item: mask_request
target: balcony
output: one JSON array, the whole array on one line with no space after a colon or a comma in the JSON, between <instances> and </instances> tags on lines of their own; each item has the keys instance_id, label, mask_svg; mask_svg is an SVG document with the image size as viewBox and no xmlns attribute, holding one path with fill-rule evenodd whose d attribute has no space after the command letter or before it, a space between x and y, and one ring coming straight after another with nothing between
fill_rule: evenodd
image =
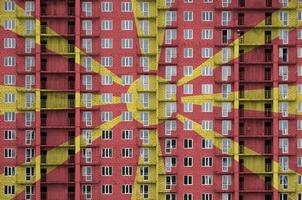
<instances>
[{"instance_id":1,"label":"balcony","mask_svg":"<svg viewBox=\"0 0 302 200\"><path fill-rule=\"evenodd\" d=\"M41 192L41 200L47 200L47 192Z\"/></svg>"},{"instance_id":2,"label":"balcony","mask_svg":"<svg viewBox=\"0 0 302 200\"><path fill-rule=\"evenodd\" d=\"M75 180L75 173L73 172L69 173L68 174L68 182L74 182ZM74 169L73 168L73 170L74 170Z\"/></svg>"},{"instance_id":3,"label":"balcony","mask_svg":"<svg viewBox=\"0 0 302 200\"><path fill-rule=\"evenodd\" d=\"M74 164L75 162L75 155L69 155L68 158L68 163L70 164Z\"/></svg>"},{"instance_id":4,"label":"balcony","mask_svg":"<svg viewBox=\"0 0 302 200\"><path fill-rule=\"evenodd\" d=\"M272 164L270 163L265 163L265 172L272 172Z\"/></svg>"},{"instance_id":5,"label":"balcony","mask_svg":"<svg viewBox=\"0 0 302 200\"><path fill-rule=\"evenodd\" d=\"M74 200L75 198L75 192L68 192L68 200Z\"/></svg>"}]
</instances>

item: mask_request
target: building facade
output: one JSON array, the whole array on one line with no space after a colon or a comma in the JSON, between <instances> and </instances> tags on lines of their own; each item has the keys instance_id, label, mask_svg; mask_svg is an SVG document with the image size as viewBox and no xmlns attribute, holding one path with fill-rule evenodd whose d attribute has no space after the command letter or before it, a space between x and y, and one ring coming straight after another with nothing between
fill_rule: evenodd
<instances>
[{"instance_id":1,"label":"building facade","mask_svg":"<svg viewBox=\"0 0 302 200\"><path fill-rule=\"evenodd\" d=\"M302 200L302 117L302 36L302 0L24 0L0 0L0 180L0 199L29 200L145 200Z\"/></svg>"}]
</instances>

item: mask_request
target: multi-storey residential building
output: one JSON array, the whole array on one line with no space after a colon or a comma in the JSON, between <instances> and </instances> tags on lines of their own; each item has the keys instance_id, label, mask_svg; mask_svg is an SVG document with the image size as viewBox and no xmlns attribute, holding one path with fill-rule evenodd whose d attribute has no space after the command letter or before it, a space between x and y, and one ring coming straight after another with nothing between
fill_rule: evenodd
<instances>
[{"instance_id":1,"label":"multi-storey residential building","mask_svg":"<svg viewBox=\"0 0 302 200\"><path fill-rule=\"evenodd\" d=\"M117 200L200 200L302 200L302 138L299 133L302 129L302 45L302 0L297 0L0 0L0 129L0 199L31 200Z\"/></svg>"}]
</instances>

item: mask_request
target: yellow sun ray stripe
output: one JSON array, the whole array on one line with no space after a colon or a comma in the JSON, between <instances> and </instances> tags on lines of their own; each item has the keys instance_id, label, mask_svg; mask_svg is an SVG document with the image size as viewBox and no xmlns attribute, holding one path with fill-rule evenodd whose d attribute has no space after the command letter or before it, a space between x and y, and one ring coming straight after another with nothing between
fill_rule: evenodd
<instances>
[{"instance_id":1,"label":"yellow sun ray stripe","mask_svg":"<svg viewBox=\"0 0 302 200\"><path fill-rule=\"evenodd\" d=\"M192 121L193 123L193 128L194 132L195 132L202 137L208 139L214 139L214 145L217 149L222 150L221 142L220 140L226 137L222 135L221 134L214 131L203 131L200 124L178 113L177 118L178 120L183 123L186 121ZM259 163L254 159L250 162L248 164L244 163L244 167L248 170L255 174L258 174L265 171L264 168L262 171L261 166L264 166ZM244 155L255 156L263 157L262 156L262 155L255 151L245 146L244 149ZM230 151L225 155L233 156L233 150L237 148L239 149L239 143L235 141L232 140L232 142L231 146L233 146ZM294 182L296 180L296 176L302 174L300 174L294 170L290 169L285 173L291 174L295 177L293 178L292 178L290 182ZM273 181L272 183L272 187L279 191L280 191L279 186L279 182L277 181ZM272 163L272 169L275 170L279 168L279 163L273 160ZM262 180L264 177L259 175L259 176ZM238 162L240 161L238 160L234 160ZM236 156L233 157L236 158ZM264 160L259 160L262 161Z\"/></svg>"},{"instance_id":2,"label":"yellow sun ray stripe","mask_svg":"<svg viewBox=\"0 0 302 200\"><path fill-rule=\"evenodd\" d=\"M59 34L49 27L46 27L47 35L48 36L53 36L52 40L56 40L56 42L54 42L47 44L47 49L52 52L59 55L66 57L68 57L69 54L73 52L78 52L83 56L88 55L78 47L74 47L74 45L69 45L67 40L61 36ZM0 20L0 26L4 27L5 19L10 19L20 23L21 24L17 24L17 28L15 30L11 30L18 35L26 37L27 36L35 36L32 34L27 34L25 31L25 23L21 21L22 22L20 22L16 20L17 16L16 17L15 13L10 13L4 12L4 0L0 0L0 15L4 17ZM101 65L99 61L92 59L92 71L99 74L103 76L110 75L115 83L122 85L122 81L120 77L112 72L108 69L102 65ZM24 16L25 12L23 8L17 5L16 6L16 13L18 13L18 15ZM41 29L41 21L38 19L31 18L35 20L36 28L35 26L36 31ZM81 61L80 60L76 60L76 64L81 65ZM36 41L39 46L40 41Z\"/></svg>"},{"instance_id":3,"label":"yellow sun ray stripe","mask_svg":"<svg viewBox=\"0 0 302 200\"><path fill-rule=\"evenodd\" d=\"M228 62L233 60L239 57L239 53L240 52L236 51L230 57L227 62L222 62L222 50L219 50L218 52L201 64L194 69L193 72L192 76L182 77L179 81L178 79L177 85L180 86L189 82L197 78L201 75L201 71L204 67L208 66L212 66L215 68L224 63L227 65ZM261 28L266 27L265 24L265 19L264 19L260 22L253 28L244 33L245 43L245 50L244 54L246 54L252 51L260 45L264 45L266 43L265 42L264 38L258 36L257 28ZM292 30L297 27L293 24L296 20L289 20L290 25L286 26L287 30ZM227 46L232 48L235 44L239 44L239 37L232 42ZM278 17L280 12L279 10L272 13L272 19L278 19ZM278 32L274 31L272 33L272 40L273 40L279 37L279 36ZM272 24L276 24L280 25L280 22L277 22L277 21ZM250 44L249 48L247 46Z\"/></svg>"},{"instance_id":4,"label":"yellow sun ray stripe","mask_svg":"<svg viewBox=\"0 0 302 200\"><path fill-rule=\"evenodd\" d=\"M42 91L47 92L47 100L46 107L41 109L47 109L49 110L54 109L58 110L62 109L63 110L69 108L68 101L68 95L73 93L63 92L62 92L55 90L46 90L34 89L30 90L23 88L25 87L12 86L0 85L0 115L4 115L2 114L7 111L14 112L18 113L25 112L25 110L30 110L30 108L26 108L25 105L25 98L24 93L17 92L20 91L26 91L29 93L33 93L38 91ZM101 102L101 99L99 94L93 94L92 102L92 106L91 107L103 106L108 105L112 105L121 103L121 98L113 95L112 102L107 103ZM4 96L7 93L12 93L16 94L16 102L14 103L5 103ZM82 102L80 106L76 105L76 109L78 107L85 107L84 103ZM34 101L32 106L31 107L33 111L35 108ZM41 111L36 109L35 111ZM77 94L81 94L79 93L77 92Z\"/></svg>"},{"instance_id":5,"label":"yellow sun ray stripe","mask_svg":"<svg viewBox=\"0 0 302 200\"><path fill-rule=\"evenodd\" d=\"M265 96L265 90L263 89L254 89L252 90L245 90L244 94L244 98L240 99L240 103L245 105L244 106L244 110L259 111L264 111L263 102L264 101L272 101L273 99L273 95L271 95L271 98L266 99ZM226 101L226 102L232 100L236 93L239 93L237 92L233 92L229 93L228 98L222 98L222 93L218 93L205 95L199 95L187 96L181 97L181 103L191 103L195 105L200 105L205 102L212 101L213 101L213 105L219 107L221 106L221 102ZM293 115L301 115L297 109L296 110L297 105L296 101L302 102L302 95L297 94L297 91L298 87L296 86L289 86L288 89L288 98L282 98L282 96L278 94L278 88L273 88L272 90L272 94L277 93L279 97L279 99L289 103L288 114ZM239 108L234 108L237 109ZM275 111L278 112L280 111Z\"/></svg>"},{"instance_id":6,"label":"yellow sun ray stripe","mask_svg":"<svg viewBox=\"0 0 302 200\"><path fill-rule=\"evenodd\" d=\"M48 166L47 167L47 174L51 173L54 170L68 160L68 155L66 150L64 155L61 150L61 149L69 146L68 141L50 150L47 153L47 164L52 164ZM5 184L14 184L17 179L17 183L25 183L25 181L20 181L24 179L25 175L23 167L27 165L26 163L25 163L20 166L16 166L16 171L17 177L7 177L3 175L5 174L0 174L0 180L2 180L0 183L0 191L2 191ZM92 130L92 141L94 141L98 139L101 135L100 129L111 129L121 122L121 116L118 116L111 121L103 124ZM10 200L14 198L19 194L24 191L24 187L21 185L16 185L16 194L14 195L7 196L2 192L0 192L0 199L3 200ZM37 155L30 164L35 164L33 163L39 162L40 164L41 156ZM37 181L39 181L41 177L40 177L34 176L31 181L27 182L33 184ZM75 143L81 143L81 136L77 136L75 139ZM40 173L36 173L36 175L40 175ZM75 153L79 153L77 150ZM85 147L85 145L81 146Z\"/></svg>"},{"instance_id":7,"label":"yellow sun ray stripe","mask_svg":"<svg viewBox=\"0 0 302 200\"><path fill-rule=\"evenodd\" d=\"M160 57L161 46L163 42L164 38L165 31L165 27L159 28L159 24L165 21L165 10L160 10L157 8L165 6L165 1L161 0L154 2L149 1L149 16L144 16L140 9L142 1L137 0L131 0L133 7L134 18L136 26L138 38L148 38L150 41L150 53L146 53L141 49L142 55L149 57L149 71L158 70L158 65ZM164 186L165 182L165 177L160 175L165 174L164 161L162 155L157 131L153 134L157 137L156 140L156 145L155 152L151 153L154 158L151 162L156 162L155 170L151 167L149 176L156 181L155 185L151 184L149 190L149 198L154 199L162 199L164 194L164 193L159 194L160 191L165 192L170 192L167 190L163 191ZM151 99L150 100L149 110L150 116L150 120L149 124L152 126L158 124L157 115L158 110L157 93L149 93ZM135 178L131 200L140 199L144 198L140 192L140 187L141 181L140 169L141 157L138 160L138 166L136 171ZM134 118L142 124L139 114L141 109L145 109L143 105L139 100L136 104L127 104L127 108L130 112L134 113ZM138 91L141 91L142 86L140 83L139 78L133 82L133 84L129 87L128 92L133 94L135 99L140 99ZM149 75L150 81L150 85L156 86L149 91L159 88L157 83L160 78L159 76ZM141 26L141 20L148 20L149 24L148 33L144 32Z\"/></svg>"}]
</instances>

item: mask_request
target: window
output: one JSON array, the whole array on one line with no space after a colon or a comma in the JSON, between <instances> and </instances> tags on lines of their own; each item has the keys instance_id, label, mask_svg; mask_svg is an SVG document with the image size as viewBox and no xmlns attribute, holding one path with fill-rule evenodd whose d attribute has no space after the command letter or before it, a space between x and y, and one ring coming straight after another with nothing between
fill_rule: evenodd
<instances>
[{"instance_id":1,"label":"window","mask_svg":"<svg viewBox=\"0 0 302 200\"><path fill-rule=\"evenodd\" d=\"M280 13L279 18L282 23L282 25L287 26L288 24L288 18L289 20L288 12L286 11L280 11Z\"/></svg>"},{"instance_id":2,"label":"window","mask_svg":"<svg viewBox=\"0 0 302 200\"><path fill-rule=\"evenodd\" d=\"M144 17L148 17L149 15L149 2L140 2L140 10Z\"/></svg>"},{"instance_id":3,"label":"window","mask_svg":"<svg viewBox=\"0 0 302 200\"><path fill-rule=\"evenodd\" d=\"M183 73L184 76L192 76L193 74L193 66L184 66ZM301 68L301 75L302 73L302 66Z\"/></svg>"},{"instance_id":4,"label":"window","mask_svg":"<svg viewBox=\"0 0 302 200\"><path fill-rule=\"evenodd\" d=\"M193 58L193 48L185 48L183 49L184 51L184 58Z\"/></svg>"},{"instance_id":5,"label":"window","mask_svg":"<svg viewBox=\"0 0 302 200\"><path fill-rule=\"evenodd\" d=\"M108 38L105 38L101 39L101 48L108 49L114 48L113 47L113 40Z\"/></svg>"},{"instance_id":6,"label":"window","mask_svg":"<svg viewBox=\"0 0 302 200\"><path fill-rule=\"evenodd\" d=\"M132 3L130 2L122 2L121 5L121 11L124 12L132 12Z\"/></svg>"},{"instance_id":7,"label":"window","mask_svg":"<svg viewBox=\"0 0 302 200\"><path fill-rule=\"evenodd\" d=\"M86 17L91 16L92 16L92 2L82 2L82 12L84 12Z\"/></svg>"},{"instance_id":8,"label":"window","mask_svg":"<svg viewBox=\"0 0 302 200\"><path fill-rule=\"evenodd\" d=\"M102 139L103 140L111 140L112 138L112 130L102 130L102 135L101 133Z\"/></svg>"},{"instance_id":9,"label":"window","mask_svg":"<svg viewBox=\"0 0 302 200\"><path fill-rule=\"evenodd\" d=\"M192 167L193 165L193 158L191 157L184 157L184 167Z\"/></svg>"},{"instance_id":10,"label":"window","mask_svg":"<svg viewBox=\"0 0 302 200\"><path fill-rule=\"evenodd\" d=\"M289 37L289 33L288 30L280 30L279 33L279 37L282 42L282 44L288 44Z\"/></svg>"},{"instance_id":11,"label":"window","mask_svg":"<svg viewBox=\"0 0 302 200\"><path fill-rule=\"evenodd\" d=\"M165 152L169 154L170 152L171 154L172 150L176 148L176 140L174 139L165 139Z\"/></svg>"},{"instance_id":12,"label":"window","mask_svg":"<svg viewBox=\"0 0 302 200\"><path fill-rule=\"evenodd\" d=\"M93 58L89 57L84 56L83 58L82 56L81 64L86 70L86 72L88 72L92 71L92 59Z\"/></svg>"},{"instance_id":13,"label":"window","mask_svg":"<svg viewBox=\"0 0 302 200\"><path fill-rule=\"evenodd\" d=\"M4 140L15 140L16 138L16 131L14 130L4 130Z\"/></svg>"},{"instance_id":14,"label":"window","mask_svg":"<svg viewBox=\"0 0 302 200\"><path fill-rule=\"evenodd\" d=\"M104 121L111 121L113 118L113 113L109 111L105 111L101 112L101 120Z\"/></svg>"},{"instance_id":15,"label":"window","mask_svg":"<svg viewBox=\"0 0 302 200\"><path fill-rule=\"evenodd\" d=\"M4 48L16 48L16 42L15 38L4 38Z\"/></svg>"},{"instance_id":16,"label":"window","mask_svg":"<svg viewBox=\"0 0 302 200\"><path fill-rule=\"evenodd\" d=\"M193 103L185 102L183 104L183 108L184 112L193 112Z\"/></svg>"},{"instance_id":17,"label":"window","mask_svg":"<svg viewBox=\"0 0 302 200\"><path fill-rule=\"evenodd\" d=\"M202 149L212 149L213 147L213 140L211 139L202 139L201 143L202 147Z\"/></svg>"},{"instance_id":18,"label":"window","mask_svg":"<svg viewBox=\"0 0 302 200\"><path fill-rule=\"evenodd\" d=\"M101 175L104 176L112 176L113 174L113 168L110 166L102 166L101 171Z\"/></svg>"},{"instance_id":19,"label":"window","mask_svg":"<svg viewBox=\"0 0 302 200\"><path fill-rule=\"evenodd\" d=\"M140 67L142 67L143 71L144 72L148 72L149 70L150 61L149 57L143 56L141 57L140 58Z\"/></svg>"},{"instance_id":20,"label":"window","mask_svg":"<svg viewBox=\"0 0 302 200\"><path fill-rule=\"evenodd\" d=\"M214 130L213 129L213 121L211 120L202 120L201 125L202 123L202 129L208 131Z\"/></svg>"},{"instance_id":21,"label":"window","mask_svg":"<svg viewBox=\"0 0 302 200\"><path fill-rule=\"evenodd\" d=\"M101 95L101 102L105 104L109 104L112 103L113 99L113 94L111 93L104 93L102 94Z\"/></svg>"},{"instance_id":22,"label":"window","mask_svg":"<svg viewBox=\"0 0 302 200\"><path fill-rule=\"evenodd\" d=\"M133 172L132 174L132 167L130 166L123 166L121 169L121 175L124 176L132 176Z\"/></svg>"},{"instance_id":23,"label":"window","mask_svg":"<svg viewBox=\"0 0 302 200\"><path fill-rule=\"evenodd\" d=\"M82 193L84 194L86 199L91 199L92 197L92 186L90 185L83 185L82 188Z\"/></svg>"},{"instance_id":24,"label":"window","mask_svg":"<svg viewBox=\"0 0 302 200\"><path fill-rule=\"evenodd\" d=\"M184 20L185 21L193 21L193 12L191 11L185 11L183 12Z\"/></svg>"},{"instance_id":25,"label":"window","mask_svg":"<svg viewBox=\"0 0 302 200\"><path fill-rule=\"evenodd\" d=\"M283 138L279 139L279 147L282 153L288 153L289 149L289 143L287 142L289 142L287 138Z\"/></svg>"},{"instance_id":26,"label":"window","mask_svg":"<svg viewBox=\"0 0 302 200\"><path fill-rule=\"evenodd\" d=\"M184 29L184 36L183 36L185 40L189 40L193 39L193 29Z\"/></svg>"},{"instance_id":27,"label":"window","mask_svg":"<svg viewBox=\"0 0 302 200\"><path fill-rule=\"evenodd\" d=\"M113 10L113 6L112 2L101 2L101 11L104 12L112 12Z\"/></svg>"},{"instance_id":28,"label":"window","mask_svg":"<svg viewBox=\"0 0 302 200\"><path fill-rule=\"evenodd\" d=\"M101 150L101 154L102 158L112 158L113 154L113 150L110 148L102 148Z\"/></svg>"},{"instance_id":29,"label":"window","mask_svg":"<svg viewBox=\"0 0 302 200\"><path fill-rule=\"evenodd\" d=\"M122 139L125 140L132 140L133 136L133 131L131 130L122 130L121 135L122 135Z\"/></svg>"},{"instance_id":30,"label":"window","mask_svg":"<svg viewBox=\"0 0 302 200\"><path fill-rule=\"evenodd\" d=\"M302 58L302 48L300 47L298 47L297 50L297 56L298 58Z\"/></svg>"},{"instance_id":31,"label":"window","mask_svg":"<svg viewBox=\"0 0 302 200\"><path fill-rule=\"evenodd\" d=\"M201 36L202 39L208 40L213 39L213 29L202 29Z\"/></svg>"},{"instance_id":32,"label":"window","mask_svg":"<svg viewBox=\"0 0 302 200\"><path fill-rule=\"evenodd\" d=\"M166 120L165 123L165 135L171 135L172 133L172 131L176 131L177 127L176 124L176 120Z\"/></svg>"},{"instance_id":33,"label":"window","mask_svg":"<svg viewBox=\"0 0 302 200\"><path fill-rule=\"evenodd\" d=\"M25 9L25 14L26 16L30 16L32 13L33 12L35 11L35 2L33 1L25 1L25 7L24 5Z\"/></svg>"},{"instance_id":34,"label":"window","mask_svg":"<svg viewBox=\"0 0 302 200\"><path fill-rule=\"evenodd\" d=\"M193 130L193 122L190 120L185 120L184 122L183 129L186 130Z\"/></svg>"},{"instance_id":35,"label":"window","mask_svg":"<svg viewBox=\"0 0 302 200\"><path fill-rule=\"evenodd\" d=\"M112 30L113 28L113 21L111 20L102 20L101 23L101 30Z\"/></svg>"},{"instance_id":36,"label":"window","mask_svg":"<svg viewBox=\"0 0 302 200\"><path fill-rule=\"evenodd\" d=\"M85 33L87 35L92 35L92 20L83 20L82 23L82 29Z\"/></svg>"},{"instance_id":37,"label":"window","mask_svg":"<svg viewBox=\"0 0 302 200\"><path fill-rule=\"evenodd\" d=\"M132 112L123 112L121 113L122 117L122 121L132 121Z\"/></svg>"},{"instance_id":38,"label":"window","mask_svg":"<svg viewBox=\"0 0 302 200\"><path fill-rule=\"evenodd\" d=\"M230 185L231 185L232 180L232 176L230 175L222 175L222 190L228 190Z\"/></svg>"},{"instance_id":39,"label":"window","mask_svg":"<svg viewBox=\"0 0 302 200\"><path fill-rule=\"evenodd\" d=\"M132 93L122 93L121 96L121 102L124 103L132 103L132 95L133 97Z\"/></svg>"},{"instance_id":40,"label":"window","mask_svg":"<svg viewBox=\"0 0 302 200\"><path fill-rule=\"evenodd\" d=\"M92 126L92 112L88 111L84 111L83 113L83 117L82 120L85 124L87 126Z\"/></svg>"},{"instance_id":41,"label":"window","mask_svg":"<svg viewBox=\"0 0 302 200\"><path fill-rule=\"evenodd\" d=\"M213 183L213 176L208 175L205 175L201 176L201 184L204 185L212 185Z\"/></svg>"},{"instance_id":42,"label":"window","mask_svg":"<svg viewBox=\"0 0 302 200\"><path fill-rule=\"evenodd\" d=\"M201 51L201 57L204 58L208 58L212 57L213 53L213 48L202 48Z\"/></svg>"},{"instance_id":43,"label":"window","mask_svg":"<svg viewBox=\"0 0 302 200\"><path fill-rule=\"evenodd\" d=\"M15 112L4 112L4 121L9 122L17 120L16 119Z\"/></svg>"},{"instance_id":44,"label":"window","mask_svg":"<svg viewBox=\"0 0 302 200\"><path fill-rule=\"evenodd\" d=\"M289 183L288 176L286 175L280 175L279 178L281 187L284 189L288 189L289 185Z\"/></svg>"},{"instance_id":45,"label":"window","mask_svg":"<svg viewBox=\"0 0 302 200\"><path fill-rule=\"evenodd\" d=\"M229 26L229 24L231 20L231 11L222 11L222 18L221 25L224 26Z\"/></svg>"},{"instance_id":46,"label":"window","mask_svg":"<svg viewBox=\"0 0 302 200\"><path fill-rule=\"evenodd\" d=\"M213 112L213 102L203 102L201 106L201 111L204 112Z\"/></svg>"},{"instance_id":47,"label":"window","mask_svg":"<svg viewBox=\"0 0 302 200\"><path fill-rule=\"evenodd\" d=\"M202 157L201 162L201 166L204 167L212 167L213 163L213 161L212 157Z\"/></svg>"},{"instance_id":48,"label":"window","mask_svg":"<svg viewBox=\"0 0 302 200\"><path fill-rule=\"evenodd\" d=\"M231 147L231 140L229 139L222 139L222 145L220 146L222 146L221 150L222 148L222 153L227 154L229 150Z\"/></svg>"},{"instance_id":49,"label":"window","mask_svg":"<svg viewBox=\"0 0 302 200\"><path fill-rule=\"evenodd\" d=\"M201 71L201 75L204 76L213 76L213 67L211 66L202 66Z\"/></svg>"},{"instance_id":50,"label":"window","mask_svg":"<svg viewBox=\"0 0 302 200\"><path fill-rule=\"evenodd\" d=\"M131 20L122 20L121 23L121 30L133 30L133 21Z\"/></svg>"},{"instance_id":51,"label":"window","mask_svg":"<svg viewBox=\"0 0 302 200\"><path fill-rule=\"evenodd\" d=\"M133 65L133 57L121 57L121 66L124 67L132 67Z\"/></svg>"},{"instance_id":52,"label":"window","mask_svg":"<svg viewBox=\"0 0 302 200\"><path fill-rule=\"evenodd\" d=\"M4 4L4 10L7 11L15 11L15 2L13 1L5 1Z\"/></svg>"},{"instance_id":53,"label":"window","mask_svg":"<svg viewBox=\"0 0 302 200\"><path fill-rule=\"evenodd\" d=\"M132 194L132 185L128 184L123 184L122 187L121 191L123 195L124 194Z\"/></svg>"},{"instance_id":54,"label":"window","mask_svg":"<svg viewBox=\"0 0 302 200\"><path fill-rule=\"evenodd\" d=\"M5 93L4 96L4 102L7 103L15 103L16 99L16 94L14 93Z\"/></svg>"},{"instance_id":55,"label":"window","mask_svg":"<svg viewBox=\"0 0 302 200\"><path fill-rule=\"evenodd\" d=\"M121 76L122 80L122 84L125 85L131 85L133 82L133 76L131 75L123 75Z\"/></svg>"},{"instance_id":56,"label":"window","mask_svg":"<svg viewBox=\"0 0 302 200\"><path fill-rule=\"evenodd\" d=\"M13 185L5 185L4 188L4 194L7 195L14 195L15 193L15 186Z\"/></svg>"},{"instance_id":57,"label":"window","mask_svg":"<svg viewBox=\"0 0 302 200\"><path fill-rule=\"evenodd\" d=\"M193 183L193 176L191 175L188 175L184 176L184 183L183 181L184 185L192 185Z\"/></svg>"},{"instance_id":58,"label":"window","mask_svg":"<svg viewBox=\"0 0 302 200\"><path fill-rule=\"evenodd\" d=\"M232 57L231 48L222 48L222 52L221 59L223 63L225 63L229 61Z\"/></svg>"},{"instance_id":59,"label":"window","mask_svg":"<svg viewBox=\"0 0 302 200\"><path fill-rule=\"evenodd\" d=\"M302 12L300 11L298 11L298 20L301 21L302 21Z\"/></svg>"},{"instance_id":60,"label":"window","mask_svg":"<svg viewBox=\"0 0 302 200\"><path fill-rule=\"evenodd\" d=\"M105 194L112 194L112 185L106 184L107 185L102 185L102 193Z\"/></svg>"},{"instance_id":61,"label":"window","mask_svg":"<svg viewBox=\"0 0 302 200\"><path fill-rule=\"evenodd\" d=\"M193 139L184 139L184 149L192 149L193 147Z\"/></svg>"},{"instance_id":62,"label":"window","mask_svg":"<svg viewBox=\"0 0 302 200\"><path fill-rule=\"evenodd\" d=\"M16 156L16 149L12 148L5 148L4 151L4 157L7 158L15 158Z\"/></svg>"},{"instance_id":63,"label":"window","mask_svg":"<svg viewBox=\"0 0 302 200\"><path fill-rule=\"evenodd\" d=\"M126 49L132 49L133 47L133 39L127 38L126 39L124 38L122 39L121 40L121 48Z\"/></svg>"},{"instance_id":64,"label":"window","mask_svg":"<svg viewBox=\"0 0 302 200\"><path fill-rule=\"evenodd\" d=\"M10 56L5 56L4 59L4 66L9 67L16 66L16 57Z\"/></svg>"},{"instance_id":65,"label":"window","mask_svg":"<svg viewBox=\"0 0 302 200\"><path fill-rule=\"evenodd\" d=\"M87 53L92 53L92 39L89 39L86 38L82 39L82 47L86 52Z\"/></svg>"},{"instance_id":66,"label":"window","mask_svg":"<svg viewBox=\"0 0 302 200\"><path fill-rule=\"evenodd\" d=\"M206 11L202 12L202 21L213 21L213 12L209 11Z\"/></svg>"},{"instance_id":67,"label":"window","mask_svg":"<svg viewBox=\"0 0 302 200\"><path fill-rule=\"evenodd\" d=\"M200 92L203 94L213 94L213 85L211 84L202 84L201 87L202 91Z\"/></svg>"},{"instance_id":68,"label":"window","mask_svg":"<svg viewBox=\"0 0 302 200\"><path fill-rule=\"evenodd\" d=\"M16 83L16 79L15 75L4 75L4 84L7 85L15 85Z\"/></svg>"},{"instance_id":69,"label":"window","mask_svg":"<svg viewBox=\"0 0 302 200\"><path fill-rule=\"evenodd\" d=\"M176 29L167 29L165 35L165 44L172 44L173 40L175 41L177 38L177 33ZM185 31L184 29L184 38L188 38L186 37L190 38L190 30L192 29L187 29L185 30L189 30L187 34ZM191 36L193 39L193 29L192 32L192 36Z\"/></svg>"},{"instance_id":70,"label":"window","mask_svg":"<svg viewBox=\"0 0 302 200\"><path fill-rule=\"evenodd\" d=\"M210 193L203 193L201 196L201 200L213 200L213 195Z\"/></svg>"},{"instance_id":71,"label":"window","mask_svg":"<svg viewBox=\"0 0 302 200\"><path fill-rule=\"evenodd\" d=\"M141 140L143 144L149 144L149 130L140 130L140 140Z\"/></svg>"},{"instance_id":72,"label":"window","mask_svg":"<svg viewBox=\"0 0 302 200\"><path fill-rule=\"evenodd\" d=\"M16 174L16 172L15 167L5 167L4 170L4 176L15 176Z\"/></svg>"},{"instance_id":73,"label":"window","mask_svg":"<svg viewBox=\"0 0 302 200\"><path fill-rule=\"evenodd\" d=\"M185 193L183 197L183 200L193 200L193 194Z\"/></svg>"},{"instance_id":74,"label":"window","mask_svg":"<svg viewBox=\"0 0 302 200\"><path fill-rule=\"evenodd\" d=\"M82 175L84 176L86 181L92 181L92 167L90 166L83 166L82 171Z\"/></svg>"},{"instance_id":75,"label":"window","mask_svg":"<svg viewBox=\"0 0 302 200\"><path fill-rule=\"evenodd\" d=\"M107 57L101 57L101 64L105 67L112 67L113 63L113 58L108 56L109 57L105 56Z\"/></svg>"},{"instance_id":76,"label":"window","mask_svg":"<svg viewBox=\"0 0 302 200\"><path fill-rule=\"evenodd\" d=\"M149 162L149 148L140 148L140 158L142 158L143 162Z\"/></svg>"},{"instance_id":77,"label":"window","mask_svg":"<svg viewBox=\"0 0 302 200\"><path fill-rule=\"evenodd\" d=\"M82 138L84 141L86 145L92 144L92 131L90 130L83 130L82 133Z\"/></svg>"},{"instance_id":78,"label":"window","mask_svg":"<svg viewBox=\"0 0 302 200\"><path fill-rule=\"evenodd\" d=\"M133 152L132 148L124 148L121 150L121 154L122 158L132 158L133 154Z\"/></svg>"},{"instance_id":79,"label":"window","mask_svg":"<svg viewBox=\"0 0 302 200\"><path fill-rule=\"evenodd\" d=\"M113 84L113 80L111 75L105 75L101 76L101 84L104 85L112 85Z\"/></svg>"}]
</instances>

